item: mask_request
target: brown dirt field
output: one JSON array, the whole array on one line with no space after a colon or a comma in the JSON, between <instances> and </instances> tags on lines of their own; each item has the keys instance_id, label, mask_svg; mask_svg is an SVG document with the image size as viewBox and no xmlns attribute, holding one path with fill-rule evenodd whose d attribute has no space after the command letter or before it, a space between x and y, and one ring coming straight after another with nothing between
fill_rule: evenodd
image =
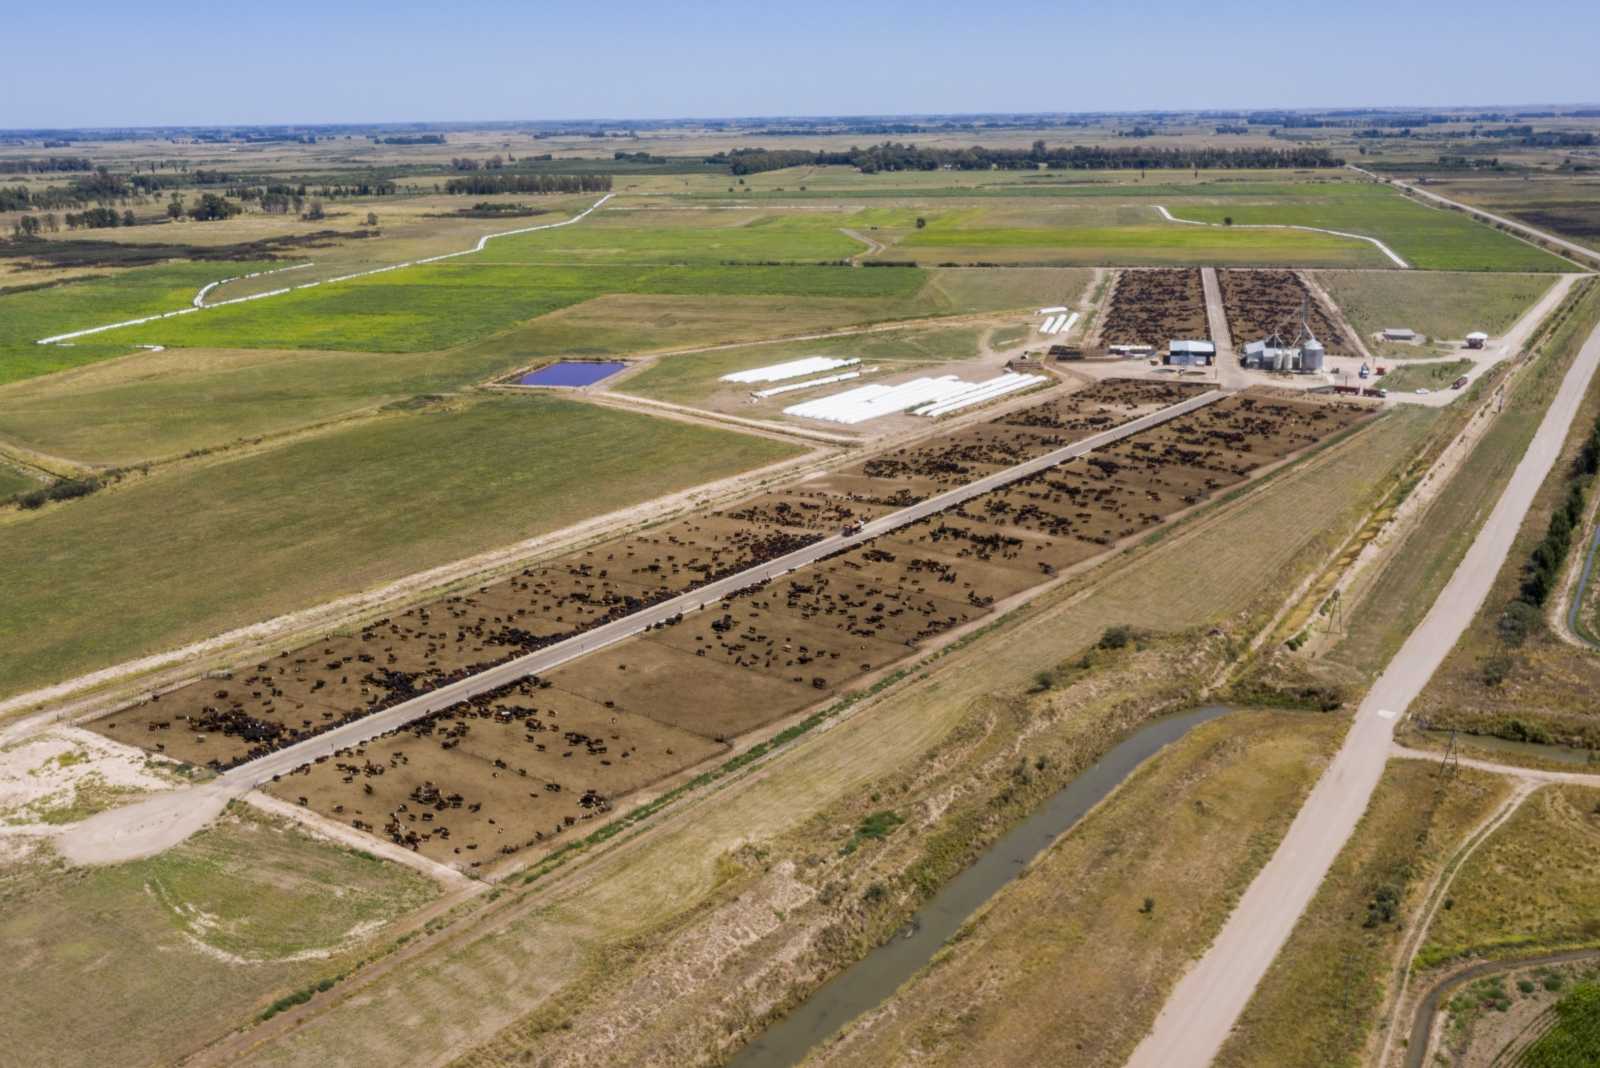
<instances>
[{"instance_id":1,"label":"brown dirt field","mask_svg":"<svg viewBox=\"0 0 1600 1068\"><path fill-rule=\"evenodd\" d=\"M1229 330L1237 347L1278 333L1284 344L1292 344L1299 328L1303 300L1310 298L1309 319L1313 333L1331 355L1359 355L1359 351L1296 272L1284 270L1247 270L1229 269L1218 272Z\"/></svg>"},{"instance_id":2,"label":"brown dirt field","mask_svg":"<svg viewBox=\"0 0 1600 1068\"><path fill-rule=\"evenodd\" d=\"M1172 339L1204 340L1210 337L1200 270L1192 268L1125 270L1119 272L1100 334L1100 344L1147 344L1163 348Z\"/></svg>"},{"instance_id":3,"label":"brown dirt field","mask_svg":"<svg viewBox=\"0 0 1600 1068\"><path fill-rule=\"evenodd\" d=\"M555 686L529 681L486 699L461 705L286 776L270 792L411 848L436 861L475 869L495 858L559 836L564 830L609 811L608 798L629 793L723 750L723 746L639 715L603 706Z\"/></svg>"}]
</instances>

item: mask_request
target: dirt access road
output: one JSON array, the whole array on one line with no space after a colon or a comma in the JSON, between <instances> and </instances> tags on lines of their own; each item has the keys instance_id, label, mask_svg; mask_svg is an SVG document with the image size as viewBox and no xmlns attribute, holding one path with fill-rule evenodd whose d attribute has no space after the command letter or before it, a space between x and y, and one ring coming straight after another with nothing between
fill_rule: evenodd
<instances>
[{"instance_id":1,"label":"dirt access road","mask_svg":"<svg viewBox=\"0 0 1600 1068\"><path fill-rule=\"evenodd\" d=\"M1130 1057L1129 1068L1199 1068L1211 1062L1363 814L1390 755L1395 722L1417 696L1473 618L1502 566L1536 493L1553 466L1600 361L1599 328L1586 341L1500 499L1441 594L1363 700L1341 748L1316 785L1274 855L1251 884L1210 949L1177 983L1152 1029Z\"/></svg>"},{"instance_id":2,"label":"dirt access road","mask_svg":"<svg viewBox=\"0 0 1600 1068\"><path fill-rule=\"evenodd\" d=\"M1229 394L1209 391L866 523L858 531L833 535L779 558L716 581L607 624L239 766L202 785L168 793L98 814L63 831L57 847L67 860L81 864L117 863L163 852L206 826L232 798L316 759L362 743L436 711L557 666L650 629L676 615L691 613L736 591L776 578L1009 484L1214 403Z\"/></svg>"}]
</instances>

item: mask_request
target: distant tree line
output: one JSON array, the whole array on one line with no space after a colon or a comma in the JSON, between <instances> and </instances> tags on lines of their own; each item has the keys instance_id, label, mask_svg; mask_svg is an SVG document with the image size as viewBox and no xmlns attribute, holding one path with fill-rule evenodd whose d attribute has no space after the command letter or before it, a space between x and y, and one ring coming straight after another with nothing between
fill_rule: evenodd
<instances>
[{"instance_id":1,"label":"distant tree line","mask_svg":"<svg viewBox=\"0 0 1600 1068\"><path fill-rule=\"evenodd\" d=\"M608 192L612 189L612 175L564 175L511 173L500 171L495 173L477 174L467 177L449 179L445 184L445 192L452 194L486 195L504 193L530 193L534 194Z\"/></svg>"},{"instance_id":2,"label":"distant tree line","mask_svg":"<svg viewBox=\"0 0 1600 1068\"><path fill-rule=\"evenodd\" d=\"M865 148L854 147L846 151L738 149L708 157L706 161L726 165L735 176L803 165L850 165L865 173L949 168L958 170L1031 169L1168 169L1309 168L1342 166L1344 161L1322 148L1186 147L1079 146L1050 148L1038 140L1028 149L994 149L978 146L962 149L932 148L889 142Z\"/></svg>"},{"instance_id":3,"label":"distant tree line","mask_svg":"<svg viewBox=\"0 0 1600 1068\"><path fill-rule=\"evenodd\" d=\"M93 170L94 166L88 157L52 157L45 158L29 158L0 161L0 170L15 174L73 172L81 172Z\"/></svg>"},{"instance_id":4,"label":"distant tree line","mask_svg":"<svg viewBox=\"0 0 1600 1068\"><path fill-rule=\"evenodd\" d=\"M28 240L36 238L45 233L58 233L63 223L68 230L108 228L137 225L138 221L131 209L120 212L108 207L94 207L81 212L68 212L61 216L49 211L41 216L26 215L17 220L13 227L13 237L18 240Z\"/></svg>"},{"instance_id":5,"label":"distant tree line","mask_svg":"<svg viewBox=\"0 0 1600 1068\"><path fill-rule=\"evenodd\" d=\"M447 143L443 134L421 134L419 135L402 135L379 137L372 138L373 142L390 145L418 145L441 144Z\"/></svg>"}]
</instances>

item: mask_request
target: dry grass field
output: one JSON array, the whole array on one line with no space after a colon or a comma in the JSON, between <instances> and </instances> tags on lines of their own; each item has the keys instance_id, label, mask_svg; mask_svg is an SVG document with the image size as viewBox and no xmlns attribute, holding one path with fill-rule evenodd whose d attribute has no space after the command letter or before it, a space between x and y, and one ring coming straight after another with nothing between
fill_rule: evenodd
<instances>
[{"instance_id":1,"label":"dry grass field","mask_svg":"<svg viewBox=\"0 0 1600 1068\"><path fill-rule=\"evenodd\" d=\"M1600 742L1600 722L1596 719L1591 695L1600 676L1600 664L1589 649L1569 643L1553 633L1538 609L1530 626L1507 625L1511 602L1518 596L1529 560L1549 527L1551 514L1565 502L1577 457L1600 415L1600 390L1592 390L1578 413L1559 460L1538 494L1484 605L1413 707L1417 720L1433 726L1524 740L1553 741L1590 748ZM1600 289L1586 295L1549 341L1549 355L1527 373L1538 376L1525 385L1530 402L1549 395L1567 362L1600 319ZM1528 435L1539 409L1529 408L1513 431ZM1506 414L1523 401L1514 395ZM1486 457L1483 463L1509 464Z\"/></svg>"},{"instance_id":2,"label":"dry grass field","mask_svg":"<svg viewBox=\"0 0 1600 1068\"><path fill-rule=\"evenodd\" d=\"M1226 918L1231 904L1270 854L1347 727L1344 717L1269 713L1240 713L1203 725L1140 768L1115 794L1060 840L970 922L933 963L877 1010L805 1060L807 1065L883 1065L915 1060L932 1065L1121 1065L1150 1023L1184 963L1202 952Z\"/></svg>"},{"instance_id":3,"label":"dry grass field","mask_svg":"<svg viewBox=\"0 0 1600 1068\"><path fill-rule=\"evenodd\" d=\"M1490 958L1533 955L1537 952L1600 945L1600 789L1568 785L1540 788L1466 860L1449 887L1449 907L1437 911L1417 959L1417 968L1425 970L1467 956Z\"/></svg>"},{"instance_id":4,"label":"dry grass field","mask_svg":"<svg viewBox=\"0 0 1600 1068\"><path fill-rule=\"evenodd\" d=\"M1317 1064L1337 1068L1365 1063L1363 1052L1384 994L1384 981L1401 940L1405 919L1417 908L1420 889L1468 833L1504 798L1510 788L1500 777L1464 769L1442 781L1435 765L1427 762L1391 760L1363 818L1255 992L1217 1058L1218 1068L1275 1067L1290 1064Z\"/></svg>"},{"instance_id":5,"label":"dry grass field","mask_svg":"<svg viewBox=\"0 0 1600 1068\"><path fill-rule=\"evenodd\" d=\"M186 844L150 860L96 869L72 869L44 856L0 861L0 949L27 971L28 982L13 984L0 1063L10 1068L108 1063L159 1063L212 1037L219 1018L243 1018L258 1012L273 998L347 969L382 939L387 925L433 899L437 887L414 872L311 837L289 825L240 808Z\"/></svg>"}]
</instances>

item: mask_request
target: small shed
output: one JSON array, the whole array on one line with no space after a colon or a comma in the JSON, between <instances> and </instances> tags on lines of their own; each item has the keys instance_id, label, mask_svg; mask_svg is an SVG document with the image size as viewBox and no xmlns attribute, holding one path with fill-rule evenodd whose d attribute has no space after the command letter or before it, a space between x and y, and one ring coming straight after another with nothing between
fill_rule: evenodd
<instances>
[{"instance_id":1,"label":"small shed","mask_svg":"<svg viewBox=\"0 0 1600 1068\"><path fill-rule=\"evenodd\" d=\"M1483 349L1487 343L1488 337L1486 333L1479 331L1475 331L1467 334L1465 339L1468 349Z\"/></svg>"},{"instance_id":2,"label":"small shed","mask_svg":"<svg viewBox=\"0 0 1600 1068\"><path fill-rule=\"evenodd\" d=\"M1392 327L1383 329L1382 335L1384 340L1393 341L1410 342L1416 339L1416 332L1410 328L1398 327Z\"/></svg>"},{"instance_id":3,"label":"small shed","mask_svg":"<svg viewBox=\"0 0 1600 1068\"><path fill-rule=\"evenodd\" d=\"M1168 352L1165 361L1168 365L1189 366L1204 366L1213 363L1216 350L1213 342L1201 340L1172 340L1169 344Z\"/></svg>"}]
</instances>

